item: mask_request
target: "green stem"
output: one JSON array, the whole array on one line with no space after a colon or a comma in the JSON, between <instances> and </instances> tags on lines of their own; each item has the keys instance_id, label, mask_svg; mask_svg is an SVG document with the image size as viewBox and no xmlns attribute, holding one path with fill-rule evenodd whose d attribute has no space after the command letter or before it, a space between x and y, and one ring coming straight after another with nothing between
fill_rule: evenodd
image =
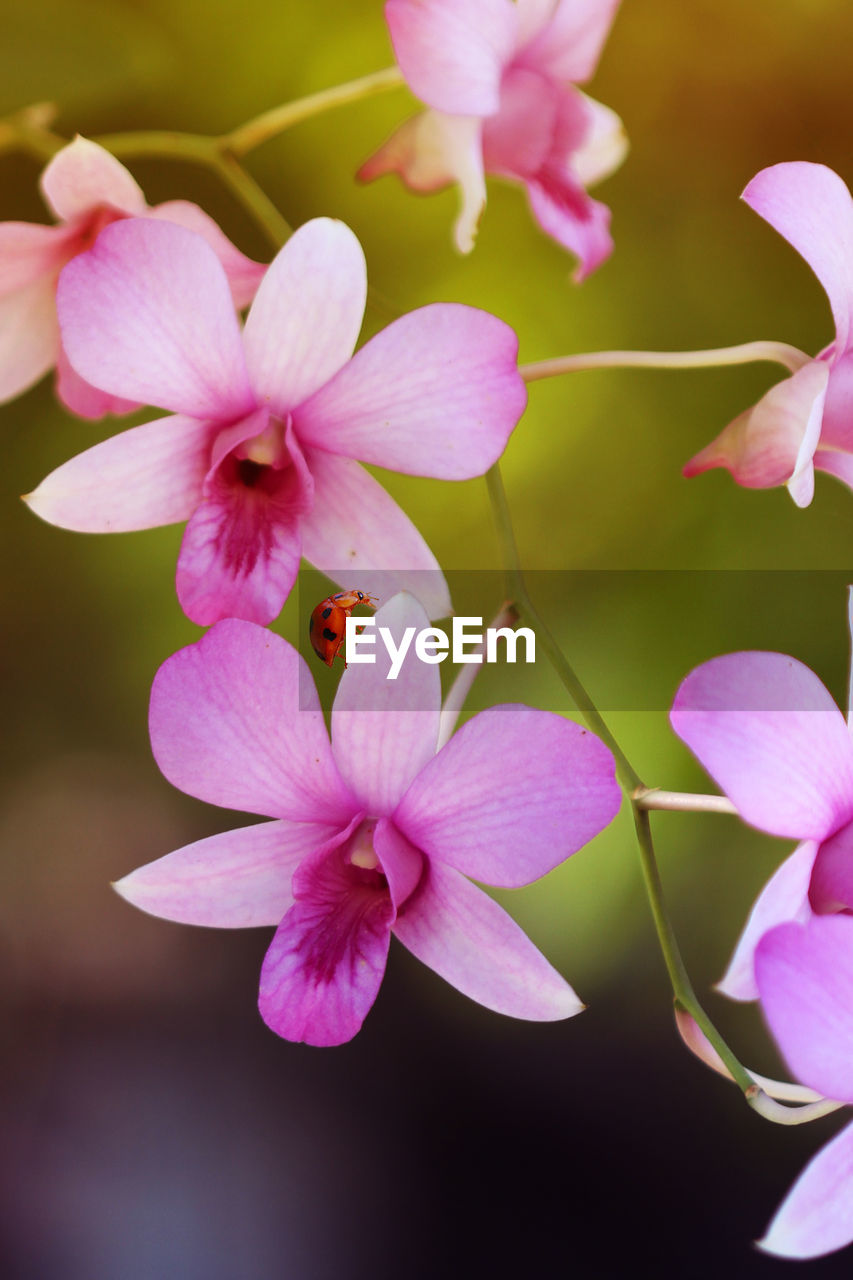
<instances>
[{"instance_id":1,"label":"green stem","mask_svg":"<svg viewBox=\"0 0 853 1280\"><path fill-rule=\"evenodd\" d=\"M501 547L509 597L534 628L541 645L590 729L610 748L616 763L616 770L633 810L643 877L654 923L676 1004L690 1014L721 1058L733 1078L750 1101L761 1091L728 1046L701 1006L690 982L666 908L662 884L655 856L648 812L639 806L635 797L648 791L616 741L592 700L530 599L524 579L500 469L497 463L485 474Z\"/></svg>"},{"instance_id":2,"label":"green stem","mask_svg":"<svg viewBox=\"0 0 853 1280\"><path fill-rule=\"evenodd\" d=\"M292 234L292 229L263 189L233 155L226 153L216 153L212 162L213 169L235 196L251 214L266 234L275 248L279 249Z\"/></svg>"},{"instance_id":3,"label":"green stem","mask_svg":"<svg viewBox=\"0 0 853 1280\"><path fill-rule=\"evenodd\" d=\"M575 354L521 366L519 370L526 383L568 373L597 369L624 368L689 369L735 365L756 362L771 362L780 363L793 373L811 361L811 357L794 347L784 343L761 340L724 348L681 352L624 351L620 350Z\"/></svg>"},{"instance_id":4,"label":"green stem","mask_svg":"<svg viewBox=\"0 0 853 1280\"><path fill-rule=\"evenodd\" d=\"M243 155L297 123L324 112L404 85L405 81L398 67L394 66L359 78L350 82L330 88L273 108L224 135L219 141L221 146L237 156Z\"/></svg>"}]
</instances>

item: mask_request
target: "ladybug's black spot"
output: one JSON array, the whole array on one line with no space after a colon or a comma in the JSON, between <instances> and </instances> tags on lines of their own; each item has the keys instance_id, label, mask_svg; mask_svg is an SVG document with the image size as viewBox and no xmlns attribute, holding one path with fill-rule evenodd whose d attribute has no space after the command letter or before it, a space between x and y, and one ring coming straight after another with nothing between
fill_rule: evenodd
<instances>
[{"instance_id":1,"label":"ladybug's black spot","mask_svg":"<svg viewBox=\"0 0 853 1280\"><path fill-rule=\"evenodd\" d=\"M321 615L323 619L328 619L332 612L332 607L330 606L323 610Z\"/></svg>"},{"instance_id":2,"label":"ladybug's black spot","mask_svg":"<svg viewBox=\"0 0 853 1280\"><path fill-rule=\"evenodd\" d=\"M247 458L237 460L237 475L240 482L247 488L252 488L256 485L266 468L264 465Z\"/></svg>"},{"instance_id":3,"label":"ladybug's black spot","mask_svg":"<svg viewBox=\"0 0 853 1280\"><path fill-rule=\"evenodd\" d=\"M322 635L325 640L329 641L333 641L338 638L338 634L334 631L327 627L323 629Z\"/></svg>"}]
</instances>

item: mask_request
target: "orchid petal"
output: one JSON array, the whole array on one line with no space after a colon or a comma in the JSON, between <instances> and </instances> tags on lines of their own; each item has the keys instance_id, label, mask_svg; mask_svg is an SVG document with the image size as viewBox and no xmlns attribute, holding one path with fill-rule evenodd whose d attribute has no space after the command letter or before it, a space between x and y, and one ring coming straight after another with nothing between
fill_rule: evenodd
<instances>
[{"instance_id":1,"label":"orchid petal","mask_svg":"<svg viewBox=\"0 0 853 1280\"><path fill-rule=\"evenodd\" d=\"M588 125L584 141L571 155L571 167L578 180L587 188L606 178L622 164L629 150L629 143L623 122L615 111L577 90L577 96L583 100L587 113Z\"/></svg>"},{"instance_id":2,"label":"orchid petal","mask_svg":"<svg viewBox=\"0 0 853 1280\"><path fill-rule=\"evenodd\" d=\"M473 248L478 226L487 199L482 149L482 123L479 117L451 116L428 110L404 122L387 141L358 171L358 179L368 181L395 171L412 190L431 193L455 181L460 184L461 207L454 229L454 241L459 252L467 255Z\"/></svg>"},{"instance_id":3,"label":"orchid petal","mask_svg":"<svg viewBox=\"0 0 853 1280\"><path fill-rule=\"evenodd\" d=\"M755 973L764 1015L781 1051L795 1076L827 1097L853 1103L853 919L846 915L814 916L806 924L788 923L779 926L763 936L755 952Z\"/></svg>"},{"instance_id":4,"label":"orchid petal","mask_svg":"<svg viewBox=\"0 0 853 1280\"><path fill-rule=\"evenodd\" d=\"M59 278L57 300L64 345L72 365L83 378L107 392L201 418L224 421L246 416L255 406L245 367L238 325L225 273L210 246L200 237L173 224L145 219L131 219L113 223L102 231L93 248L70 262Z\"/></svg>"},{"instance_id":5,"label":"orchid petal","mask_svg":"<svg viewBox=\"0 0 853 1280\"><path fill-rule=\"evenodd\" d=\"M436 752L441 698L439 667L418 660L411 646L396 679L387 678L391 665L390 656L380 637L380 628L386 628L399 650L404 632L411 627L415 634L428 625L428 618L419 602L403 591L386 603L375 613L375 662L356 664L352 659L339 684L332 712L332 749L341 774L364 809L373 816L390 814L413 779Z\"/></svg>"},{"instance_id":6,"label":"orchid petal","mask_svg":"<svg viewBox=\"0 0 853 1280\"><path fill-rule=\"evenodd\" d=\"M0 223L0 297L33 284L44 276L56 274L73 252L74 231L66 228L12 221Z\"/></svg>"},{"instance_id":7,"label":"orchid petal","mask_svg":"<svg viewBox=\"0 0 853 1280\"><path fill-rule=\"evenodd\" d=\"M425 861L423 856L387 818L380 818L373 831L373 849L388 883L392 901L396 910L409 899L420 883L425 873Z\"/></svg>"},{"instance_id":8,"label":"orchid petal","mask_svg":"<svg viewBox=\"0 0 853 1280\"><path fill-rule=\"evenodd\" d=\"M514 887L537 880L598 834L616 816L621 800L611 753L592 733L557 715L519 705L499 705L482 712L467 722L419 773L393 814L394 822L423 853L485 883Z\"/></svg>"},{"instance_id":9,"label":"orchid petal","mask_svg":"<svg viewBox=\"0 0 853 1280\"><path fill-rule=\"evenodd\" d=\"M797 505L807 505L811 497L810 486L804 493L795 483L804 475L813 483L812 458L819 439L829 371L824 361L814 360L771 388L754 406L734 419L715 440L685 465L684 475L690 477L716 467L728 468L737 483L747 487L761 488L789 484Z\"/></svg>"},{"instance_id":10,"label":"orchid petal","mask_svg":"<svg viewBox=\"0 0 853 1280\"><path fill-rule=\"evenodd\" d=\"M518 15L518 48L521 52L518 56L523 57L524 48L542 29L552 18L560 0L516 0L516 7Z\"/></svg>"},{"instance_id":11,"label":"orchid petal","mask_svg":"<svg viewBox=\"0 0 853 1280\"><path fill-rule=\"evenodd\" d=\"M572 279L579 284L610 256L613 246L610 230L610 211L607 206L590 198L570 172L551 168L526 182L525 186L533 215L543 231L576 256L578 260Z\"/></svg>"},{"instance_id":12,"label":"orchid petal","mask_svg":"<svg viewBox=\"0 0 853 1280\"><path fill-rule=\"evenodd\" d=\"M56 316L54 281L52 277L37 279L33 284L0 297L0 403L18 395L39 380L55 362L59 348L59 333Z\"/></svg>"},{"instance_id":13,"label":"orchid petal","mask_svg":"<svg viewBox=\"0 0 853 1280\"><path fill-rule=\"evenodd\" d=\"M100 390L80 377L72 367L62 347L60 347L56 364L56 394L67 409L81 417L92 420L97 420L108 414L122 415L141 407L138 402L130 401L109 394Z\"/></svg>"},{"instance_id":14,"label":"orchid petal","mask_svg":"<svg viewBox=\"0 0 853 1280\"><path fill-rule=\"evenodd\" d=\"M546 73L558 81L581 83L592 77L597 66L603 46L615 17L620 0L560 0L553 14L530 43L519 53L518 62ZM541 0L533 0L538 21L545 15ZM530 0L523 0L522 8L530 5Z\"/></svg>"},{"instance_id":15,"label":"orchid petal","mask_svg":"<svg viewBox=\"0 0 853 1280\"><path fill-rule=\"evenodd\" d=\"M522 178L536 173L546 161L552 145L559 107L560 88L552 81L525 68L513 68L504 76L499 113L484 122L482 135L484 164L487 171L507 173Z\"/></svg>"},{"instance_id":16,"label":"orchid petal","mask_svg":"<svg viewBox=\"0 0 853 1280\"><path fill-rule=\"evenodd\" d=\"M54 155L41 175L40 184L42 193L48 205L57 218L66 221L106 205L128 215L143 215L146 210L145 198L140 188L125 166L104 148L92 141L78 135L74 140Z\"/></svg>"},{"instance_id":17,"label":"orchid petal","mask_svg":"<svg viewBox=\"0 0 853 1280\"><path fill-rule=\"evenodd\" d=\"M809 903L809 885L818 845L815 841L806 841L801 844L780 866L762 890L754 905L723 979L716 985L719 991L733 1000L746 1001L757 999L759 995L754 973L754 952L763 935L776 925L793 921L804 922L813 914Z\"/></svg>"},{"instance_id":18,"label":"orchid petal","mask_svg":"<svg viewBox=\"0 0 853 1280\"><path fill-rule=\"evenodd\" d=\"M402 317L377 335L331 380L293 414L297 435L307 444L409 474L428 475L444 479L463 479L482 474L498 459L527 402L526 388L517 370L517 339L510 327L488 313L458 304L431 304Z\"/></svg>"},{"instance_id":19,"label":"orchid petal","mask_svg":"<svg viewBox=\"0 0 853 1280\"><path fill-rule=\"evenodd\" d=\"M824 406L820 443L821 448L840 451L848 455L853 452L853 352L849 351L837 355L831 349L822 353L818 358L829 366L829 378Z\"/></svg>"},{"instance_id":20,"label":"orchid petal","mask_svg":"<svg viewBox=\"0 0 853 1280\"><path fill-rule=\"evenodd\" d=\"M244 342L250 378L260 400L269 404L271 411L281 417L308 398L344 366L352 354L361 326L367 294L366 264L361 246L353 232L344 223L327 218L317 218L304 225L291 237L269 267L245 323Z\"/></svg>"},{"instance_id":21,"label":"orchid petal","mask_svg":"<svg viewBox=\"0 0 853 1280\"><path fill-rule=\"evenodd\" d=\"M670 717L674 729L737 808L743 820L775 836L822 840L853 816L853 745L844 718L815 674L795 659L774 652L744 652L717 657L694 670L679 687Z\"/></svg>"},{"instance_id":22,"label":"orchid petal","mask_svg":"<svg viewBox=\"0 0 853 1280\"><path fill-rule=\"evenodd\" d=\"M290 1040L323 1046L345 1043L357 1033L378 992L386 964L394 909L388 892L369 883L376 873L360 873L358 868L346 864L337 849L304 862L294 876L293 886L296 900L279 927L263 963L258 1007L265 1022L278 1034Z\"/></svg>"},{"instance_id":23,"label":"orchid petal","mask_svg":"<svg viewBox=\"0 0 853 1280\"><path fill-rule=\"evenodd\" d=\"M387 0L385 14L396 58L405 78L415 95L431 107L452 115L489 115L497 111L502 73L512 57L517 31L517 12L509 0Z\"/></svg>"},{"instance_id":24,"label":"orchid petal","mask_svg":"<svg viewBox=\"0 0 853 1280\"><path fill-rule=\"evenodd\" d=\"M851 309L853 305L853 201L842 179L827 166L806 162L792 162L774 165L761 171L746 187L742 198L793 246L812 269L828 295L837 331L836 350L839 355L848 349L851 333Z\"/></svg>"},{"instance_id":25,"label":"orchid petal","mask_svg":"<svg viewBox=\"0 0 853 1280\"><path fill-rule=\"evenodd\" d=\"M211 424L180 416L168 416L125 431L98 444L53 471L25 500L33 512L53 525L82 532L124 532L166 525L187 519L201 498L213 431Z\"/></svg>"},{"instance_id":26,"label":"orchid petal","mask_svg":"<svg viewBox=\"0 0 853 1280\"><path fill-rule=\"evenodd\" d=\"M357 808L336 768L313 680L303 659L280 637L252 623L231 619L216 624L201 640L167 659L155 677L151 697L150 722L152 749L161 771L177 788L212 804L296 821L347 825Z\"/></svg>"},{"instance_id":27,"label":"orchid petal","mask_svg":"<svg viewBox=\"0 0 853 1280\"><path fill-rule=\"evenodd\" d=\"M241 309L251 302L267 269L266 264L258 263L244 255L227 237L213 218L192 202L181 200L171 200L148 209L144 215L149 219L165 221L176 224L201 236L214 251L227 276L235 307Z\"/></svg>"},{"instance_id":28,"label":"orchid petal","mask_svg":"<svg viewBox=\"0 0 853 1280\"><path fill-rule=\"evenodd\" d=\"M818 850L808 890L809 901L814 911L822 914L844 910L853 910L853 824L847 824L821 844Z\"/></svg>"},{"instance_id":29,"label":"orchid petal","mask_svg":"<svg viewBox=\"0 0 853 1280\"><path fill-rule=\"evenodd\" d=\"M774 1217L765 1236L756 1243L764 1252L787 1258L810 1258L820 1256L843 1247L853 1240L853 1125L848 1125L818 1152L806 1167L793 1186Z\"/></svg>"},{"instance_id":30,"label":"orchid petal","mask_svg":"<svg viewBox=\"0 0 853 1280\"><path fill-rule=\"evenodd\" d=\"M194 842L141 867L112 886L127 901L152 915L182 923L224 928L278 925L293 903L291 883L296 866L335 836L335 827L318 823L297 823L273 821L233 830Z\"/></svg>"},{"instance_id":31,"label":"orchid petal","mask_svg":"<svg viewBox=\"0 0 853 1280\"><path fill-rule=\"evenodd\" d=\"M571 1017L585 1007L572 990L507 913L483 892L450 867L431 861L425 877L415 894L398 915L392 931L413 954L462 993L493 1011L519 1018L548 1021Z\"/></svg>"},{"instance_id":32,"label":"orchid petal","mask_svg":"<svg viewBox=\"0 0 853 1280\"><path fill-rule=\"evenodd\" d=\"M822 448L818 448L815 453L813 461L815 470L832 475L853 490L853 454L839 452Z\"/></svg>"},{"instance_id":33,"label":"orchid petal","mask_svg":"<svg viewBox=\"0 0 853 1280\"><path fill-rule=\"evenodd\" d=\"M306 450L306 461L314 480L315 500L312 510L301 520L302 552L305 558L345 589L357 580L360 588L384 601L404 589L419 600L430 618L446 617L452 610L447 584L435 557L414 525L382 486L357 462L319 450Z\"/></svg>"}]
</instances>

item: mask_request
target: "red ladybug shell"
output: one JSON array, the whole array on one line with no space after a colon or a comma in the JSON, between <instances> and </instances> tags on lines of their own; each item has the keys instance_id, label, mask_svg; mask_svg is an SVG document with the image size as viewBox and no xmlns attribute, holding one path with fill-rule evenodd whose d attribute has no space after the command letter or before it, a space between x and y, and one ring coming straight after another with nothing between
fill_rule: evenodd
<instances>
[{"instance_id":1,"label":"red ladybug shell","mask_svg":"<svg viewBox=\"0 0 853 1280\"><path fill-rule=\"evenodd\" d=\"M353 608L360 604L375 608L379 601L359 589L337 592L320 602L313 610L309 625L309 636L313 649L320 659L331 667L344 642L346 618L351 615Z\"/></svg>"}]
</instances>

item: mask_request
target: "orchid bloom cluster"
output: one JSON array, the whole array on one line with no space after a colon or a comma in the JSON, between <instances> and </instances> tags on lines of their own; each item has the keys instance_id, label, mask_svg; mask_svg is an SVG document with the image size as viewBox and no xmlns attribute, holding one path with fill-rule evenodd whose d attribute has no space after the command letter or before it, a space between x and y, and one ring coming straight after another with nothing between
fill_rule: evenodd
<instances>
[{"instance_id":1,"label":"orchid bloom cluster","mask_svg":"<svg viewBox=\"0 0 853 1280\"><path fill-rule=\"evenodd\" d=\"M283 1039L331 1047L354 1037L378 995L392 936L460 992L503 1015L545 1021L571 1017L584 1007L570 986L498 904L473 882L515 889L542 877L595 838L614 818L627 791L683 1034L693 1049L770 1108L776 1085L746 1073L680 977L664 918L647 810L668 807L641 783L555 641L545 647L586 722L513 703L490 707L453 730L470 677L460 678L443 706L438 668L408 651L391 678L387 660L343 670L331 714L331 736L308 667L290 643L271 630L306 559L347 592L380 598L376 619L396 641L453 611L448 586L427 541L366 466L449 482L487 475L517 608L541 628L517 563L497 464L528 403L526 382L596 364L695 365L775 358L789 373L684 467L688 476L723 466L744 488L786 485L798 507L812 502L817 469L853 485L853 201L841 178L819 163L778 163L750 181L743 199L802 255L827 291L836 338L814 357L776 342L708 353L596 353L519 368L517 335L501 318L472 306L438 301L399 317L359 346L368 290L365 258L355 233L332 216L312 218L289 236L245 176L237 188L273 238L285 241L269 265L248 259L198 206L179 199L150 207L129 170L103 145L49 135L56 144L40 186L56 225L0 224L0 400L12 399L55 367L58 399L80 418L120 415L149 406L157 416L113 435L60 465L25 497L34 514L63 529L106 534L185 524L176 570L176 596L188 619L209 632L164 662L152 683L151 748L165 778L191 796L265 819L160 856L117 882L118 894L146 912L186 924L274 929L260 976L259 1011ZM778 1086L777 1097L853 1105L853 744L850 725L814 673L779 653L737 653L707 661L682 682L670 720L746 824L798 843L756 902L720 989L734 1000L757 1000L799 1085ZM358 172L366 180L395 171L415 193L460 184L456 248L471 251L491 174L524 186L536 224L575 258L580 281L611 254L610 211L586 191L623 161L627 143L619 116L578 88L593 76L619 0L388 0L384 14L399 69L357 82L350 97L405 83L425 109L401 124ZM853 1241L853 1126L835 1137L808 1166L774 1218L762 1247L785 1257L815 1257ZM236 164L238 155L299 116L274 110L197 152Z\"/></svg>"}]
</instances>

